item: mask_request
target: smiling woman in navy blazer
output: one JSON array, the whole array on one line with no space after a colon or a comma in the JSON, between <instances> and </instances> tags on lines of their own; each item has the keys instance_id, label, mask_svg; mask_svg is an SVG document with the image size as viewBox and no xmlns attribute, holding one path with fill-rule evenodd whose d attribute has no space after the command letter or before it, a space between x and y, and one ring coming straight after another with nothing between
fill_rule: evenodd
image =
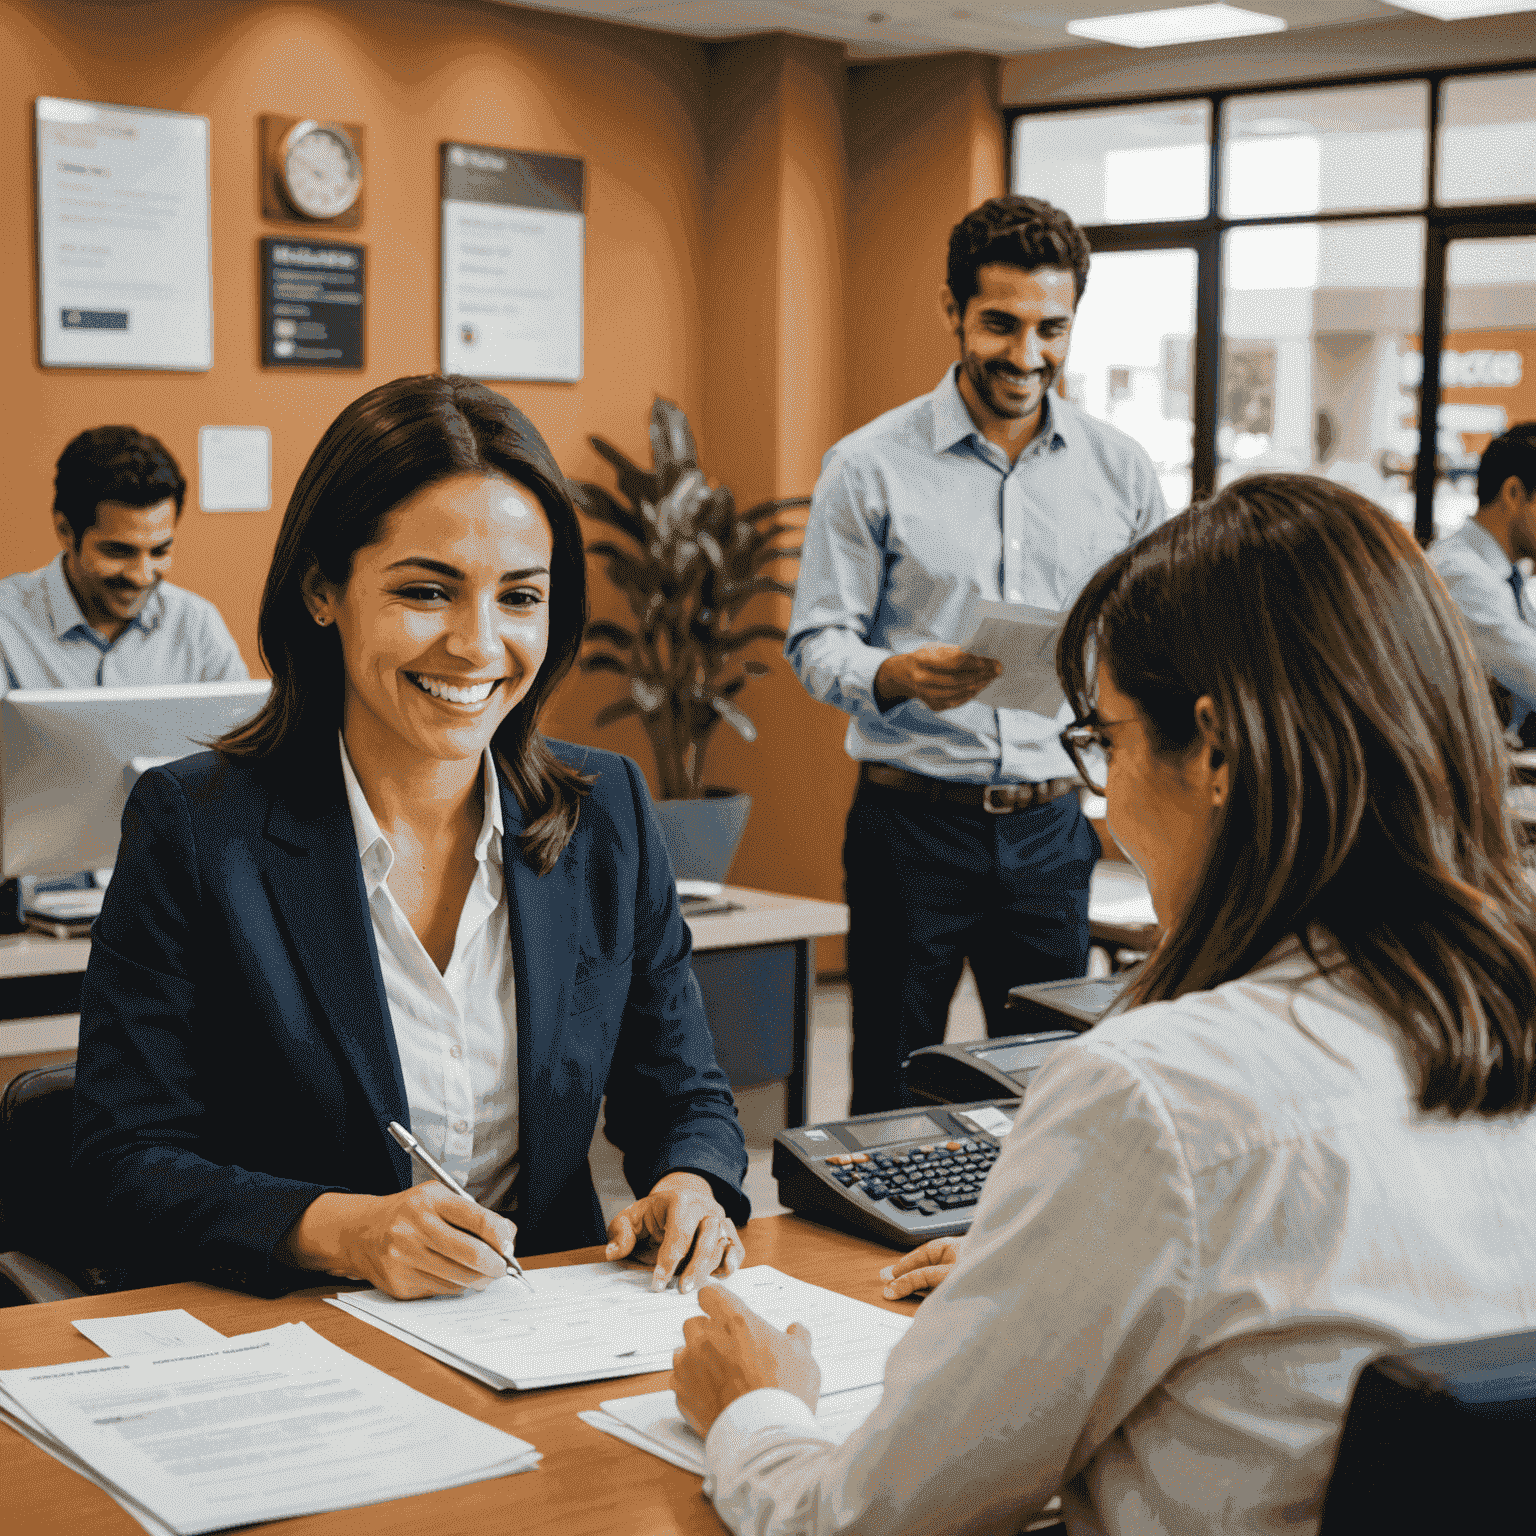
<instances>
[{"instance_id":1,"label":"smiling woman in navy blazer","mask_svg":"<svg viewBox=\"0 0 1536 1536\"><path fill-rule=\"evenodd\" d=\"M207 752L146 773L132 793L85 980L76 1084L75 1177L95 1247L127 1282L193 1277L268 1293L313 1281L314 1270L366 1280L401 1297L486 1285L512 1252L553 1251L603 1241L603 1222L585 1159L602 1101L637 1200L607 1227L611 1258L658 1239L657 1285L679 1269L685 1288L740 1264L745 1144L706 1023L669 863L642 777L626 757L543 739L538 711L576 658L587 611L580 528L561 474L532 424L498 394L460 377L397 379L348 406L317 446L290 500L263 596L259 631L274 690L260 715ZM469 1204L425 1176L385 1132L390 1120L413 1129L482 1204Z\"/></svg>"}]
</instances>

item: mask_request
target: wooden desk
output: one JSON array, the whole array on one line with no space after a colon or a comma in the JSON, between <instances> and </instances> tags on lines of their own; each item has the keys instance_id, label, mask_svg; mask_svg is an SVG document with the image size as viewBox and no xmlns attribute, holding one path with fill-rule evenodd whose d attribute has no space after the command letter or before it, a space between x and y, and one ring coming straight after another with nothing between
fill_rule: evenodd
<instances>
[{"instance_id":1,"label":"wooden desk","mask_svg":"<svg viewBox=\"0 0 1536 1536\"><path fill-rule=\"evenodd\" d=\"M0 935L0 1054L51 1048L73 1048L70 1026L56 1025L51 1031L41 1021L46 1017L77 1015L79 1006L80 983L89 957L90 941L86 938L61 940L42 935L25 933ZM26 1021L25 1027L10 1029L8 1042L6 1021Z\"/></svg>"},{"instance_id":2,"label":"wooden desk","mask_svg":"<svg viewBox=\"0 0 1536 1536\"><path fill-rule=\"evenodd\" d=\"M531 1472L386 1503L245 1528L302 1536L483 1536L509 1530L528 1536L607 1536L617 1532L664 1536L723 1531L696 1477L582 1423L575 1415L605 1399L666 1389L670 1372L522 1393L499 1394L326 1304L320 1298L342 1288L335 1282L271 1302L194 1282L71 1301L0 1309L0 1369L100 1358L102 1354L70 1325L73 1319L181 1307L227 1336L301 1320L335 1343L419 1390L536 1445L545 1460ZM104 1493L5 1426L0 1426L0 1462L4 1467L4 1528L30 1536L142 1536L142 1528ZM749 1264L769 1263L787 1273L909 1316L915 1304L883 1302L878 1270L891 1261L889 1249L788 1216L752 1221L742 1232ZM528 1268L596 1261L603 1251L595 1248L528 1260Z\"/></svg>"}]
</instances>

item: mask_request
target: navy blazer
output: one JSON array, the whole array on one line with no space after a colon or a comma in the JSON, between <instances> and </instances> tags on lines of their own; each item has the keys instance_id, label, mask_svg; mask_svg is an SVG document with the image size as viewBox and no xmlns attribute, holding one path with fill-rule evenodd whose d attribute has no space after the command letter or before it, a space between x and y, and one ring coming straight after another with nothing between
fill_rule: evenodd
<instances>
[{"instance_id":1,"label":"navy blazer","mask_svg":"<svg viewBox=\"0 0 1536 1536\"><path fill-rule=\"evenodd\" d=\"M96 924L84 985L75 1094L74 1177L94 1262L125 1283L197 1278L269 1294L316 1280L276 1258L277 1244L314 1198L329 1190L389 1194L412 1184L411 1162L384 1127L410 1118L337 751L299 775L203 753L145 773L128 798L117 865ZM586 1158L606 1092L606 1134L623 1152L626 1178L641 1195L670 1169L701 1172L735 1222L747 1219L745 1146L729 1087L718 1065L690 961L691 942L647 790L635 764L617 754L550 742L559 758L597 777L571 840L551 872L539 877L516 846L526 816L503 780L503 854L515 975L520 1133L519 1252L550 1252L603 1241L604 1229Z\"/></svg>"}]
</instances>

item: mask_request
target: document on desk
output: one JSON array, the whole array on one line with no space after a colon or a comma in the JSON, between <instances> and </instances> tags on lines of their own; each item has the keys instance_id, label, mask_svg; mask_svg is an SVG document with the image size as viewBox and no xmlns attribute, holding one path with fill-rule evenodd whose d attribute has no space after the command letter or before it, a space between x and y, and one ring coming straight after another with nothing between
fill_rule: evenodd
<instances>
[{"instance_id":1,"label":"document on desk","mask_svg":"<svg viewBox=\"0 0 1536 1536\"><path fill-rule=\"evenodd\" d=\"M173 1309L120 1316L109 1316L75 1320L71 1325L110 1357L116 1357L151 1352L165 1354L171 1351L184 1352L224 1343L226 1337L182 1309Z\"/></svg>"},{"instance_id":2,"label":"document on desk","mask_svg":"<svg viewBox=\"0 0 1536 1536\"><path fill-rule=\"evenodd\" d=\"M1003 672L976 696L976 701L993 707L1022 709L1053 718L1065 702L1055 669L1055 650L1066 615L1021 604L984 599L979 602L973 627L956 642L967 652L1003 662Z\"/></svg>"},{"instance_id":3,"label":"document on desk","mask_svg":"<svg viewBox=\"0 0 1536 1536\"><path fill-rule=\"evenodd\" d=\"M0 1372L0 1412L30 1439L102 1487L152 1532L191 1536L244 1524L365 1505L528 1470L540 1459L533 1446L401 1384L297 1323L166 1356L154 1353Z\"/></svg>"},{"instance_id":4,"label":"document on desk","mask_svg":"<svg viewBox=\"0 0 1536 1536\"><path fill-rule=\"evenodd\" d=\"M497 1280L480 1292L399 1302L376 1291L345 1293L331 1300L342 1309L498 1389L526 1389L670 1370L673 1351L683 1344L682 1322L701 1313L696 1293L652 1292L650 1267L604 1262L528 1271L533 1291L512 1280ZM880 1383L889 1351L911 1323L908 1318L803 1282L765 1265L745 1268L723 1283L777 1328L798 1320L810 1328L825 1391L833 1392Z\"/></svg>"},{"instance_id":5,"label":"document on desk","mask_svg":"<svg viewBox=\"0 0 1536 1536\"><path fill-rule=\"evenodd\" d=\"M704 1442L681 1416L672 1390L603 1401L599 1411L582 1411L577 1416L589 1425L701 1477L706 1474ZM878 1405L884 1388L878 1385L821 1395L815 1413L818 1428L829 1440L840 1444L852 1435Z\"/></svg>"}]
</instances>

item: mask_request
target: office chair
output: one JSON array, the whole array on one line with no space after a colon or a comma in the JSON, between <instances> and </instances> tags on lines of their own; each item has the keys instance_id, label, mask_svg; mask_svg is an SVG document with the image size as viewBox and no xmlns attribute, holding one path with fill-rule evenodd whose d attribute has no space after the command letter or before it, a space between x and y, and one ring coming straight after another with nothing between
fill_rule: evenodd
<instances>
[{"instance_id":1,"label":"office chair","mask_svg":"<svg viewBox=\"0 0 1536 1536\"><path fill-rule=\"evenodd\" d=\"M1529 1455L1536 1440L1536 1335L1535 1331L1409 1350L1377 1359L1362 1371L1351 1400L1323 1510L1318 1536L1444 1536L1453 1531L1497 1530L1506 1512L1527 1507Z\"/></svg>"},{"instance_id":2,"label":"office chair","mask_svg":"<svg viewBox=\"0 0 1536 1536\"><path fill-rule=\"evenodd\" d=\"M75 1246L78 1224L69 1183L75 1065L72 1061L28 1070L11 1079L0 1096L0 1305L65 1299L108 1288L97 1273L84 1266Z\"/></svg>"}]
</instances>

